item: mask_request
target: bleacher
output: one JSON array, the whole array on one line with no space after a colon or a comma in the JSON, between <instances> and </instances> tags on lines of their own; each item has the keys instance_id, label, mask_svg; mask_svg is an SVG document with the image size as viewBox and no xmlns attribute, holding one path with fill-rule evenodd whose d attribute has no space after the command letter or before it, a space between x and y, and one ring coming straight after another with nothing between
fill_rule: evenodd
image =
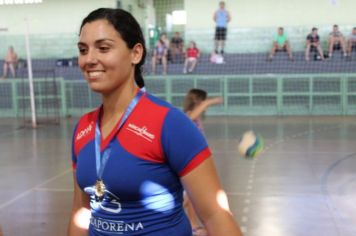
<instances>
[{"instance_id":1,"label":"bleacher","mask_svg":"<svg viewBox=\"0 0 356 236\"><path fill-rule=\"evenodd\" d=\"M184 36L185 44L192 40L197 41L202 54L196 69L192 74L183 74L183 58L177 63L168 62L168 75L162 75L162 65L157 64L156 75L151 74L151 54L152 48L148 48L148 53L144 67L144 72L147 90L159 97L170 102L180 108L186 92L193 87L197 87L207 90L210 96L222 96L225 104L209 109L208 113L216 115L356 115L356 52L349 58L344 58L341 51L334 52L333 57L324 61L314 60L314 53L310 53L311 59L308 63L304 58L305 36L308 32L309 26L304 28L290 28L286 30L289 34L295 61L289 61L286 52L278 52L272 61L267 61L268 55L275 32L275 28L230 29L224 56L225 64L212 64L209 60L213 45L213 30L187 31ZM57 100L61 116L74 115L80 115L100 104L100 96L90 90L73 58L78 54L76 47L77 36L66 36L64 42L59 46L49 42L52 37L36 36L35 46L31 50L36 103L38 108L37 112L45 114L49 98ZM0 102L0 116L9 117L19 116L25 107L29 107L27 66L24 57L23 36L5 38L4 45L12 44L22 59L17 69L17 79L0 80L0 90L7 97ZM327 50L326 42L329 26L320 29L324 54ZM49 85L56 83L56 93L48 89ZM345 37L351 26L343 27ZM0 76L2 72L3 60L0 60ZM57 40L56 35L51 35Z\"/></svg>"},{"instance_id":2,"label":"bleacher","mask_svg":"<svg viewBox=\"0 0 356 236\"><path fill-rule=\"evenodd\" d=\"M210 54L202 54L196 69L193 73L197 75L231 75L254 74L288 74L333 73L356 73L356 53L354 52L353 58L344 58L341 51L337 51L332 58L324 61L312 60L308 62L304 60L304 52L298 52L294 53L295 61L289 61L286 53L282 52L277 53L273 61L267 61L267 53L228 53L224 55L225 63L221 64L214 64L209 61ZM61 59L32 59L33 76L40 78L48 77L50 73L54 73L56 77L60 77L66 80L82 80L83 76L76 64L60 64ZM183 75L183 60L177 63L168 62L168 75ZM18 66L17 73L17 78L27 78L27 72L26 63ZM151 56L148 54L144 68L146 76L151 75ZM158 64L156 74L159 75L162 73L162 65ZM1 66L0 72L2 75L2 68ZM1 59L0 64L4 62Z\"/></svg>"},{"instance_id":3,"label":"bleacher","mask_svg":"<svg viewBox=\"0 0 356 236\"><path fill-rule=\"evenodd\" d=\"M352 58L344 58L341 52L337 51L331 59L323 61L312 60L308 62L304 60L304 52L298 52L294 53L295 61L289 61L286 53L282 52L277 53L273 61L267 61L267 53L262 53L226 54L224 55L225 63L221 64L214 64L209 62L209 55L203 54L200 59L194 74L201 75L214 75L218 74L222 75L259 74L281 74L289 73L293 74L312 73L356 73L356 57ZM176 75L183 74L183 63L171 64L173 63L168 63L168 75ZM149 57L145 65L145 71L149 74L151 70L151 61ZM156 74L159 75L162 71L162 66L158 64Z\"/></svg>"},{"instance_id":4,"label":"bleacher","mask_svg":"<svg viewBox=\"0 0 356 236\"><path fill-rule=\"evenodd\" d=\"M69 65L68 63L60 64L61 59L32 59L31 61L32 65L33 77L37 78L60 77L69 80L81 80L84 78L80 70L76 64ZM21 79L28 77L27 63L24 59L20 59L20 63L18 64L16 73L17 75L16 77ZM0 72L2 74L3 67L1 65ZM0 64L2 65L4 61L0 59Z\"/></svg>"}]
</instances>

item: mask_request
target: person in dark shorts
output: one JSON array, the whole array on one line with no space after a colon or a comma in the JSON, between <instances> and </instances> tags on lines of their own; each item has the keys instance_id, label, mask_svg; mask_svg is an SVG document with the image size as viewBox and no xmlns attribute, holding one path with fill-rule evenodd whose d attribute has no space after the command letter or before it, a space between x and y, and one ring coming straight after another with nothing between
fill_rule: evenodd
<instances>
[{"instance_id":1,"label":"person in dark shorts","mask_svg":"<svg viewBox=\"0 0 356 236\"><path fill-rule=\"evenodd\" d=\"M224 3L223 1L219 3L219 8L216 12L215 10L214 16L213 18L216 23L215 36L215 52L218 53L219 51L219 46L220 48L220 53L222 54L224 53L224 49L227 32L227 25L229 21L230 23L231 18L230 14L225 8L225 1Z\"/></svg>"},{"instance_id":2,"label":"person in dark shorts","mask_svg":"<svg viewBox=\"0 0 356 236\"><path fill-rule=\"evenodd\" d=\"M311 49L316 49L319 54L321 60L325 60L322 48L320 44L320 38L318 34L318 29L315 27L313 27L311 33L307 35L306 42L305 56L305 60L308 61L310 60L309 54L310 54Z\"/></svg>"},{"instance_id":3,"label":"person in dark shorts","mask_svg":"<svg viewBox=\"0 0 356 236\"><path fill-rule=\"evenodd\" d=\"M349 56L351 57L352 55L352 50L356 50L356 28L355 26L352 30L352 32L347 42L347 51Z\"/></svg>"},{"instance_id":4,"label":"person in dark shorts","mask_svg":"<svg viewBox=\"0 0 356 236\"><path fill-rule=\"evenodd\" d=\"M179 32L175 32L173 37L171 38L170 45L171 59L173 63L177 62L179 58L183 56L183 41L182 37L181 37Z\"/></svg>"},{"instance_id":5,"label":"person in dark shorts","mask_svg":"<svg viewBox=\"0 0 356 236\"><path fill-rule=\"evenodd\" d=\"M278 30L278 32L273 41L272 48L269 55L268 59L270 62L273 58L276 52L281 51L286 51L288 55L290 60L292 61L294 60L290 44L288 38L287 34L284 32L284 28L283 27L279 27Z\"/></svg>"},{"instance_id":6,"label":"person in dark shorts","mask_svg":"<svg viewBox=\"0 0 356 236\"><path fill-rule=\"evenodd\" d=\"M345 57L347 56L346 43L345 37L343 35L340 31L338 27L338 25L334 25L333 28L332 32L329 34L328 45L329 54L329 58L331 58L334 50L341 49L342 49L343 53L343 54Z\"/></svg>"}]
</instances>

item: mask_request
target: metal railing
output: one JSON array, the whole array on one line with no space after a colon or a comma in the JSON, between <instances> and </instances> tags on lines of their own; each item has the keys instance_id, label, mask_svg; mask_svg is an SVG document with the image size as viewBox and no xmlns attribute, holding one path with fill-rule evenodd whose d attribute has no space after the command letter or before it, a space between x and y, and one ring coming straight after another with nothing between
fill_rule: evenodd
<instances>
[{"instance_id":1,"label":"metal railing","mask_svg":"<svg viewBox=\"0 0 356 236\"><path fill-rule=\"evenodd\" d=\"M208 75L152 76L146 76L146 87L149 92L171 103L176 106L181 107L187 91L192 88L200 88L206 90L210 96L221 96L225 99L223 104L209 109L208 113L212 115L352 115L356 114L356 74L285 74L277 74L273 75ZM65 80L61 78L55 78L56 89L53 89L53 80L50 85L48 79L36 78L34 84L37 115L51 114L51 112L58 111L61 116L78 116L100 105L100 95L92 92L84 80ZM28 114L29 106L28 81L23 79L9 79L0 81L0 92L2 96L0 103L0 117L18 117Z\"/></svg>"}]
</instances>

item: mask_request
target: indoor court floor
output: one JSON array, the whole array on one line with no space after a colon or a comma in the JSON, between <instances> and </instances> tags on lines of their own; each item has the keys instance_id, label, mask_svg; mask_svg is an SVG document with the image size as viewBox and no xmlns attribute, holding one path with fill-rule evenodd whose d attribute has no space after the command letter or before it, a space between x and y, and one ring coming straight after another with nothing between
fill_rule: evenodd
<instances>
[{"instance_id":1,"label":"indoor court floor","mask_svg":"<svg viewBox=\"0 0 356 236\"><path fill-rule=\"evenodd\" d=\"M204 122L206 135L210 144L222 183L228 193L231 209L246 236L356 236L356 123L354 117L207 117ZM70 142L75 119L63 119L60 125L40 125L38 129L20 128L22 120L12 119L0 119L0 226L5 236L65 236L72 199L71 147ZM257 159L246 159L240 156L236 148L239 138L243 132L251 129L265 138L265 149Z\"/></svg>"}]
</instances>

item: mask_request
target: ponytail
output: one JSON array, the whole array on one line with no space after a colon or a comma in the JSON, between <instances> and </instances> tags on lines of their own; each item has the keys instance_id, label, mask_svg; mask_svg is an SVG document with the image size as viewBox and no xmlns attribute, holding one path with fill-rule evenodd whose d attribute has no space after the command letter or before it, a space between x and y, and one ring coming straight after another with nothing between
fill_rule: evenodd
<instances>
[{"instance_id":1,"label":"ponytail","mask_svg":"<svg viewBox=\"0 0 356 236\"><path fill-rule=\"evenodd\" d=\"M145 85L144 80L142 74L141 66L140 65L136 65L135 68L135 81L137 85L139 88L143 88Z\"/></svg>"}]
</instances>

